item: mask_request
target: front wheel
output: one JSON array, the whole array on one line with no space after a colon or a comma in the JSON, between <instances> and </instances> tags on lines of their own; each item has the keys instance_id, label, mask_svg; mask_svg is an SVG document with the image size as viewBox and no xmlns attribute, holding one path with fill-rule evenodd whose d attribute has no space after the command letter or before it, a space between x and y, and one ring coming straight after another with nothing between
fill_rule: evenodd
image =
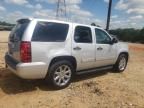
<instances>
[{"instance_id":1,"label":"front wheel","mask_svg":"<svg viewBox=\"0 0 144 108\"><path fill-rule=\"evenodd\" d=\"M129 57L125 54L120 54L116 63L114 66L114 70L117 72L122 72L126 69L128 58Z\"/></svg>"},{"instance_id":2,"label":"front wheel","mask_svg":"<svg viewBox=\"0 0 144 108\"><path fill-rule=\"evenodd\" d=\"M53 63L49 70L49 74L48 79L49 79L48 81L55 87L53 88L60 89L61 89L66 87L70 84L74 70L73 66L72 65L69 61L64 60L62 61L55 62L54 65Z\"/></svg>"}]
</instances>

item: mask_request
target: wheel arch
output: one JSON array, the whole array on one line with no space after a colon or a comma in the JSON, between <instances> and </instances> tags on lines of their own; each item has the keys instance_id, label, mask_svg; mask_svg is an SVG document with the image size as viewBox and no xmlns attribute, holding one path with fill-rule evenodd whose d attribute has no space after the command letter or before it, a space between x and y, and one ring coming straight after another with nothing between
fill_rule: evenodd
<instances>
[{"instance_id":1,"label":"wheel arch","mask_svg":"<svg viewBox=\"0 0 144 108\"><path fill-rule=\"evenodd\" d=\"M66 60L71 62L75 70L76 70L77 66L77 62L75 57L71 56L56 56L58 57L54 57L51 61L49 65L48 71L49 69L53 63L58 62L56 61Z\"/></svg>"},{"instance_id":2,"label":"wheel arch","mask_svg":"<svg viewBox=\"0 0 144 108\"><path fill-rule=\"evenodd\" d=\"M129 58L129 53L127 52L122 52L118 55L120 56L121 54L125 54L127 57L127 62Z\"/></svg>"},{"instance_id":3,"label":"wheel arch","mask_svg":"<svg viewBox=\"0 0 144 108\"><path fill-rule=\"evenodd\" d=\"M119 62L119 58L121 54L125 54L127 57L127 63L128 62L129 57L129 53L125 51L121 52L120 52L115 63L113 67L113 70L116 72L123 72L125 70L119 70L118 67ZM127 64L126 62L126 66Z\"/></svg>"}]
</instances>

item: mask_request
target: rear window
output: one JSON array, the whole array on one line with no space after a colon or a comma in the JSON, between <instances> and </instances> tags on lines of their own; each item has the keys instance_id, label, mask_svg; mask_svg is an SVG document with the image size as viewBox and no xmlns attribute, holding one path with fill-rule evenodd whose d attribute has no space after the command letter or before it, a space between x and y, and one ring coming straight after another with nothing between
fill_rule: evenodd
<instances>
[{"instance_id":1,"label":"rear window","mask_svg":"<svg viewBox=\"0 0 144 108\"><path fill-rule=\"evenodd\" d=\"M12 31L10 35L10 39L13 40L14 39L21 40L25 30L27 27L29 23L30 22L24 22L22 23L18 22L14 28L13 27Z\"/></svg>"},{"instance_id":2,"label":"rear window","mask_svg":"<svg viewBox=\"0 0 144 108\"><path fill-rule=\"evenodd\" d=\"M38 22L36 26L33 34L32 41L36 41L49 42L61 42L65 41L68 31L69 25L67 24L56 23L50 22Z\"/></svg>"}]
</instances>

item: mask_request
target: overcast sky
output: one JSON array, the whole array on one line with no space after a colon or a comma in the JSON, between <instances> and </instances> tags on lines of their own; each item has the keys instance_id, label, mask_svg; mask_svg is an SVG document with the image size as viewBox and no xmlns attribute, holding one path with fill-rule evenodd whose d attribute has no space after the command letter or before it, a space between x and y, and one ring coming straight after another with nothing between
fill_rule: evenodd
<instances>
[{"instance_id":1,"label":"overcast sky","mask_svg":"<svg viewBox=\"0 0 144 108\"><path fill-rule=\"evenodd\" d=\"M31 17L44 18L48 18L52 19L55 18L56 14L56 6L57 0L0 0L0 20L5 21L12 22L10 23L15 23L16 19L18 19L24 17ZM97 24L103 26L101 27L105 27L106 23L107 13L108 4L109 0L66 0L67 10L67 14L68 20L70 20L76 22L91 24L89 23L94 22ZM126 27L132 28L130 27L136 28L140 28L144 27L144 4L144 0L113 0L112 13L110 28L128 28Z\"/></svg>"}]
</instances>

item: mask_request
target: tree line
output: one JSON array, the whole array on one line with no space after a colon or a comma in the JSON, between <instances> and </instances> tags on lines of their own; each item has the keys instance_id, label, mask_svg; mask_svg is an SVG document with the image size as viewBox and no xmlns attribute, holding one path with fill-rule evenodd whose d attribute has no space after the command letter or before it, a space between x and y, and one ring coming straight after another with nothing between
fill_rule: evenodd
<instances>
[{"instance_id":1,"label":"tree line","mask_svg":"<svg viewBox=\"0 0 144 108\"><path fill-rule=\"evenodd\" d=\"M0 21L0 30L9 30L9 31L16 25L14 24L8 23L4 21Z\"/></svg>"},{"instance_id":2,"label":"tree line","mask_svg":"<svg viewBox=\"0 0 144 108\"><path fill-rule=\"evenodd\" d=\"M118 39L124 41L131 42L135 42L144 43L144 28L140 29L128 28L124 29L120 29L110 30L109 33L117 36Z\"/></svg>"}]
</instances>

